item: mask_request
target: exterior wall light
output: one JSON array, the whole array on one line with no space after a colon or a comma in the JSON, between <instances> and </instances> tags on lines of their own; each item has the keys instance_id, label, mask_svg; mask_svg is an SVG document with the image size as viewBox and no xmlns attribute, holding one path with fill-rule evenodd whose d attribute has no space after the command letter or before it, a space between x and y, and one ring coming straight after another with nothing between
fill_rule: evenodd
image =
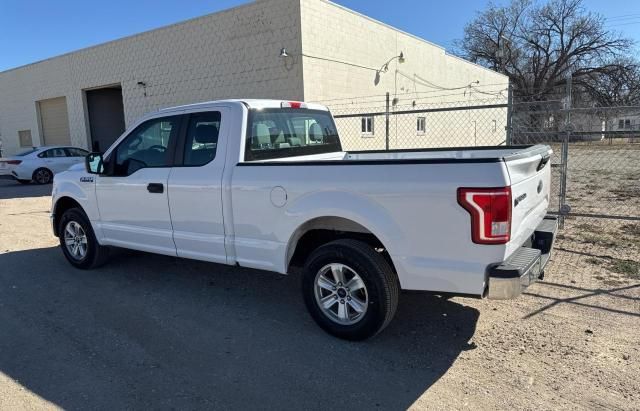
<instances>
[{"instance_id":1,"label":"exterior wall light","mask_svg":"<svg viewBox=\"0 0 640 411\"><path fill-rule=\"evenodd\" d=\"M391 58L387 61L377 70L376 69L376 74L374 80L374 85L378 85L381 79L381 73L385 73L389 70L389 65L393 60L397 59L399 64L405 63L406 59L402 51L400 54Z\"/></svg>"},{"instance_id":2,"label":"exterior wall light","mask_svg":"<svg viewBox=\"0 0 640 411\"><path fill-rule=\"evenodd\" d=\"M388 70L388 66L393 60L398 59L398 63L401 64L405 63L406 59L402 51L398 56L395 56L390 59L382 65L378 71L379 72L387 72Z\"/></svg>"}]
</instances>

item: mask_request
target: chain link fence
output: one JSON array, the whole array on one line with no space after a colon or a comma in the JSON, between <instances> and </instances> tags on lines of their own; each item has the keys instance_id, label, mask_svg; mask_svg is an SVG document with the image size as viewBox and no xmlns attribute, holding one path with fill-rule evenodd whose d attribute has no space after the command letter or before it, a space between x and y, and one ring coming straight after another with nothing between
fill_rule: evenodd
<instances>
[{"instance_id":1,"label":"chain link fence","mask_svg":"<svg viewBox=\"0 0 640 411\"><path fill-rule=\"evenodd\" d=\"M562 100L533 101L529 98L516 98L512 106L512 140L514 144L550 144L556 155L552 162L557 201L556 212L564 216L640 221L640 188L638 184L640 177L640 106L596 106L585 96L573 93L572 98L566 97Z\"/></svg>"},{"instance_id":2,"label":"chain link fence","mask_svg":"<svg viewBox=\"0 0 640 411\"><path fill-rule=\"evenodd\" d=\"M476 96L469 95L462 100L457 100L458 94L418 95L409 95L401 97L380 96L367 99L354 99L346 103L326 103L334 114L344 148L351 151L366 150L384 150L502 145L506 144L508 108L506 93L496 92L490 95Z\"/></svg>"}]
</instances>

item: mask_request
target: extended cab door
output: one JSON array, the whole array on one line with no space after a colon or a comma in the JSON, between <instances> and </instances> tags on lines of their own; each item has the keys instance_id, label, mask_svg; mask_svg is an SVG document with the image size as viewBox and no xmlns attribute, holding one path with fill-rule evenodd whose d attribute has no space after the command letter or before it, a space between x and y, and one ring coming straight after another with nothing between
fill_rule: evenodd
<instances>
[{"instance_id":1,"label":"extended cab door","mask_svg":"<svg viewBox=\"0 0 640 411\"><path fill-rule=\"evenodd\" d=\"M180 133L182 116L167 116L152 119L142 123L121 141L111 152L105 162L106 175L96 176L96 194L100 215L100 223L105 244L176 256L172 235L172 231L167 192L167 184L174 158L176 141Z\"/></svg>"},{"instance_id":2,"label":"extended cab door","mask_svg":"<svg viewBox=\"0 0 640 411\"><path fill-rule=\"evenodd\" d=\"M222 178L225 165L225 156L229 130L228 109L221 107L210 111L193 113L185 115L186 131L183 135L176 151L175 165L169 177L168 197L172 220L174 240L178 256L226 264L225 237L222 208Z\"/></svg>"}]
</instances>

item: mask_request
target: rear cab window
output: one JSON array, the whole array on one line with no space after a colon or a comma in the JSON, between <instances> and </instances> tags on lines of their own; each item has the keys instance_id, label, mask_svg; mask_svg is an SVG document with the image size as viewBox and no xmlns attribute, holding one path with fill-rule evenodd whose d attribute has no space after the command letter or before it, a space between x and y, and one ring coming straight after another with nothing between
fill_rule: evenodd
<instances>
[{"instance_id":1,"label":"rear cab window","mask_svg":"<svg viewBox=\"0 0 640 411\"><path fill-rule=\"evenodd\" d=\"M335 124L329 112L321 110L301 109L275 108L273 109L251 109L249 113L247 135L245 146L245 161L255 161L338 152L342 151Z\"/></svg>"}]
</instances>

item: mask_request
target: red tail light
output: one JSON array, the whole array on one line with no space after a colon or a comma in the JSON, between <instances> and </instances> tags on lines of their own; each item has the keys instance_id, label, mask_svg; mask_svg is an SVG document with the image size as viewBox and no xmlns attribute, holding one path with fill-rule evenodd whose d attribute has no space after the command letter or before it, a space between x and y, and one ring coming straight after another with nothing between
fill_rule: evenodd
<instances>
[{"instance_id":1,"label":"red tail light","mask_svg":"<svg viewBox=\"0 0 640 411\"><path fill-rule=\"evenodd\" d=\"M471 216L472 234L472 242L480 244L502 244L506 243L510 240L511 222L511 187L503 187L501 188L459 188L457 193L458 199L458 203L469 212Z\"/></svg>"},{"instance_id":2,"label":"red tail light","mask_svg":"<svg viewBox=\"0 0 640 411\"><path fill-rule=\"evenodd\" d=\"M17 165L21 164L22 161L20 160L11 160L7 161L7 164L13 165Z\"/></svg>"}]
</instances>

